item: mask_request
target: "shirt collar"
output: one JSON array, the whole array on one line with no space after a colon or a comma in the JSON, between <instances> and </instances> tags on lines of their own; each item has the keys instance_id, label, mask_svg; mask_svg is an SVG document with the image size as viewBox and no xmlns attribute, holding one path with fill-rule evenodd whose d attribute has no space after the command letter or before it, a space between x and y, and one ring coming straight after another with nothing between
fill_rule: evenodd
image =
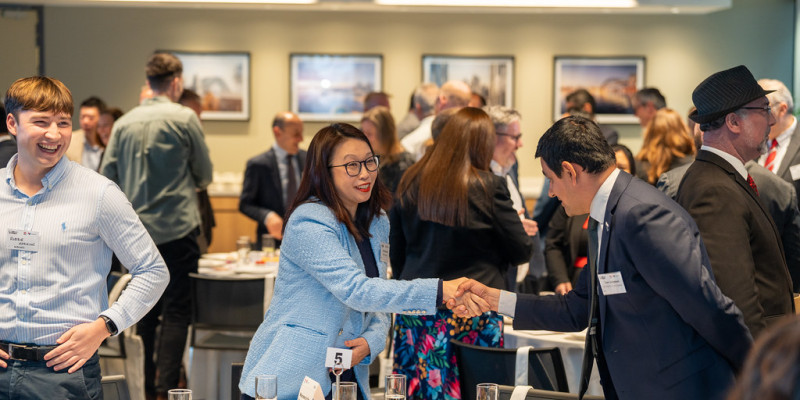
<instances>
[{"instance_id":1,"label":"shirt collar","mask_svg":"<svg viewBox=\"0 0 800 400\"><path fill-rule=\"evenodd\" d=\"M776 137L777 142L779 147L783 147L787 145L791 138L797 126L797 118L793 117L793 121L791 125L784 131Z\"/></svg>"},{"instance_id":2,"label":"shirt collar","mask_svg":"<svg viewBox=\"0 0 800 400\"><path fill-rule=\"evenodd\" d=\"M281 148L277 143L273 145L273 148L275 152L276 158L281 161L281 162L285 160L288 154L288 152L282 148Z\"/></svg>"},{"instance_id":3,"label":"shirt collar","mask_svg":"<svg viewBox=\"0 0 800 400\"><path fill-rule=\"evenodd\" d=\"M172 100L170 99L165 95L159 95L144 100L141 105L146 105L160 103L172 103Z\"/></svg>"},{"instance_id":4,"label":"shirt collar","mask_svg":"<svg viewBox=\"0 0 800 400\"><path fill-rule=\"evenodd\" d=\"M42 178L41 182L45 190L50 190L58 184L63 178L70 166L70 162L65 155L63 156L54 167ZM5 182L14 189L17 189L13 173L18 161L18 154L14 154L7 165Z\"/></svg>"},{"instance_id":5,"label":"shirt collar","mask_svg":"<svg viewBox=\"0 0 800 400\"><path fill-rule=\"evenodd\" d=\"M618 168L614 168L614 170L601 185L591 202L590 209L590 216L597 221L599 226L603 226L608 201L614 185L619 175L620 171Z\"/></svg>"},{"instance_id":6,"label":"shirt collar","mask_svg":"<svg viewBox=\"0 0 800 400\"><path fill-rule=\"evenodd\" d=\"M717 155L727 161L746 181L748 173L743 163L739 159L732 155L728 153L718 149L705 145L701 146L701 150L705 150Z\"/></svg>"},{"instance_id":7,"label":"shirt collar","mask_svg":"<svg viewBox=\"0 0 800 400\"><path fill-rule=\"evenodd\" d=\"M505 177L510 171L511 168L505 168L497 162L495 160L491 160L490 165L490 170L496 175L501 177Z\"/></svg>"}]
</instances>

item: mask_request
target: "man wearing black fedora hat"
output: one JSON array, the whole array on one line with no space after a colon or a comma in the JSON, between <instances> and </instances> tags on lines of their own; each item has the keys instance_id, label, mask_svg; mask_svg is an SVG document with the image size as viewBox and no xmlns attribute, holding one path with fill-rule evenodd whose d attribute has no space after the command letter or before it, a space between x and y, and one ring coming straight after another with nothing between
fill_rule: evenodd
<instances>
[{"instance_id":1,"label":"man wearing black fedora hat","mask_svg":"<svg viewBox=\"0 0 800 400\"><path fill-rule=\"evenodd\" d=\"M757 189L744 166L745 162L755 158L766 151L766 142L771 126L775 123L766 94L771 92L763 89L744 65L712 74L696 87L692 95L697 110L690 115L691 119L699 124L704 133L704 144L680 184L676 200L690 213L696 222L707 249L712 269L721 291L733 300L743 313L745 322L754 337L778 318L793 312L792 283L786 264L780 236L766 208L759 199Z\"/></svg>"}]
</instances>

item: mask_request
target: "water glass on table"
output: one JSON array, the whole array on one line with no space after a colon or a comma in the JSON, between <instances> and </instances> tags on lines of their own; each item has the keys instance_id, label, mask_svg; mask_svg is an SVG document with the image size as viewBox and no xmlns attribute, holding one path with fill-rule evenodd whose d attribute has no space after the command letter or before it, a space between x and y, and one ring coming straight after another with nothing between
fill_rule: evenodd
<instances>
[{"instance_id":1,"label":"water glass on table","mask_svg":"<svg viewBox=\"0 0 800 400\"><path fill-rule=\"evenodd\" d=\"M192 391L188 389L172 389L168 391L168 400L192 400Z\"/></svg>"},{"instance_id":2,"label":"water glass on table","mask_svg":"<svg viewBox=\"0 0 800 400\"><path fill-rule=\"evenodd\" d=\"M390 374L385 376L385 400L406 400L406 376L402 374Z\"/></svg>"},{"instance_id":3,"label":"water glass on table","mask_svg":"<svg viewBox=\"0 0 800 400\"><path fill-rule=\"evenodd\" d=\"M357 392L358 388L356 382L341 382L338 384L334 382L332 385L332 400L357 400Z\"/></svg>"},{"instance_id":4,"label":"water glass on table","mask_svg":"<svg viewBox=\"0 0 800 400\"><path fill-rule=\"evenodd\" d=\"M477 385L476 391L477 393L476 400L497 400L498 396L498 385L493 383L481 383Z\"/></svg>"},{"instance_id":5,"label":"water glass on table","mask_svg":"<svg viewBox=\"0 0 800 400\"><path fill-rule=\"evenodd\" d=\"M251 249L249 236L242 236L237 240L236 244L237 246L238 262L240 266L245 266L249 262L248 255Z\"/></svg>"},{"instance_id":6,"label":"water glass on table","mask_svg":"<svg viewBox=\"0 0 800 400\"><path fill-rule=\"evenodd\" d=\"M277 375L258 375L255 379L255 400L273 400L277 399Z\"/></svg>"},{"instance_id":7,"label":"water glass on table","mask_svg":"<svg viewBox=\"0 0 800 400\"><path fill-rule=\"evenodd\" d=\"M262 242L262 250L267 258L274 257L275 253L276 241L272 235L268 234L263 234L261 244Z\"/></svg>"}]
</instances>

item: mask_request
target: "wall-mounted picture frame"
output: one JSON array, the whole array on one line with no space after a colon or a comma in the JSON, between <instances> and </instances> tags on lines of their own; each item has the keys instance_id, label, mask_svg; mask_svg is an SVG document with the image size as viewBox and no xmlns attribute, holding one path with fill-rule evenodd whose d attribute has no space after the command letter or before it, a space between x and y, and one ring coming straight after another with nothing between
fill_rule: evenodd
<instances>
[{"instance_id":1,"label":"wall-mounted picture frame","mask_svg":"<svg viewBox=\"0 0 800 400\"><path fill-rule=\"evenodd\" d=\"M595 57L567 56L556 56L554 63L554 80L553 121L560 119L567 110L565 98L569 93L582 88L588 90L595 99L596 106L594 111L597 121L601 123L608 123L631 124L640 122L634 114L633 99L636 92L644 87L645 56Z\"/></svg>"},{"instance_id":2,"label":"wall-mounted picture frame","mask_svg":"<svg viewBox=\"0 0 800 400\"><path fill-rule=\"evenodd\" d=\"M291 77L290 98L291 110L304 120L313 121L358 121L363 113L364 98L368 93L382 91L383 57L379 54L325 54L291 53L290 58L290 70Z\"/></svg>"},{"instance_id":3,"label":"wall-mounted picture frame","mask_svg":"<svg viewBox=\"0 0 800 400\"><path fill-rule=\"evenodd\" d=\"M458 80L463 81L469 85L474 93L482 95L486 100L488 105L502 105L513 108L514 69L514 56L463 56L424 54L422 60L423 82L431 82L440 86L449 80Z\"/></svg>"},{"instance_id":4,"label":"wall-mounted picture frame","mask_svg":"<svg viewBox=\"0 0 800 400\"><path fill-rule=\"evenodd\" d=\"M203 52L169 51L181 60L183 67L184 88L193 90L200 96L202 107L201 119L210 120L248 121L250 113L250 52Z\"/></svg>"}]
</instances>

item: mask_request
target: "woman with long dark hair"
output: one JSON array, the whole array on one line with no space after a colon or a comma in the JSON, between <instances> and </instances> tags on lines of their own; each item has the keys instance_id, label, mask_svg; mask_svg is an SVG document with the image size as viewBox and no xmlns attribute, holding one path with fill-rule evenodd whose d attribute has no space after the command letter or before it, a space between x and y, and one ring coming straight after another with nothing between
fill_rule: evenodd
<instances>
[{"instance_id":1,"label":"woman with long dark hair","mask_svg":"<svg viewBox=\"0 0 800 400\"><path fill-rule=\"evenodd\" d=\"M512 205L505 180L493 174L489 169L496 138L494 126L489 116L481 109L466 107L452 116L436 141L419 162L409 168L398 186L397 199L391 211L390 255L393 272L398 279L468 277L493 287L505 287L507 267L528 261L533 245ZM395 372L407 375L409 398L442 399L461 399L455 358L450 341L456 339L466 343L491 347L503 347L502 317L492 311L475 318L459 318L449 311L441 310L434 316L397 315L394 332Z\"/></svg>"},{"instance_id":2,"label":"woman with long dark hair","mask_svg":"<svg viewBox=\"0 0 800 400\"><path fill-rule=\"evenodd\" d=\"M334 124L319 131L311 141L300 186L286 216L278 274L270 307L250 346L239 385L245 399L253 397L255 377L262 374L278 375L278 399L295 399L304 377L308 376L321 384L324 393L330 392L330 376L325 367L326 348L352 348L352 368L344 373L342 380L359 382L359 398L369 398L368 364L384 349L389 322L386 312L416 314L434 314L439 303L451 299L460 280L445 282L434 278L403 282L385 280L388 257L389 221L382 209L390 198L377 175L379 160L362 132L349 124Z\"/></svg>"}]
</instances>

